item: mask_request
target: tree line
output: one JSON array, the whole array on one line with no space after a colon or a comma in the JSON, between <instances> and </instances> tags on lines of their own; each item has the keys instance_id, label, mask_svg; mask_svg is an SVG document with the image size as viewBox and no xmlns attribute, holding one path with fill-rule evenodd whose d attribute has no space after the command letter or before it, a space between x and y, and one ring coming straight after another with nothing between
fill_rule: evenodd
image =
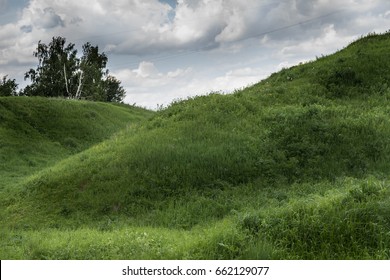
<instances>
[{"instance_id":1,"label":"tree line","mask_svg":"<svg viewBox=\"0 0 390 280\"><path fill-rule=\"evenodd\" d=\"M87 42L82 47L82 55L78 57L78 52L73 43L66 43L66 39L62 37L53 37L50 43L46 44L39 41L37 48L33 54L38 60L38 64L36 69L31 69L25 73L25 80L29 79L32 83L19 91L17 91L18 85L14 79L9 79L7 75L0 79L0 96L33 96L60 97L74 99L84 99L96 101L115 102L121 102L125 95L125 91L120 81L110 74L107 68L108 58L104 52L99 52L98 46L94 46Z\"/></svg>"}]
</instances>

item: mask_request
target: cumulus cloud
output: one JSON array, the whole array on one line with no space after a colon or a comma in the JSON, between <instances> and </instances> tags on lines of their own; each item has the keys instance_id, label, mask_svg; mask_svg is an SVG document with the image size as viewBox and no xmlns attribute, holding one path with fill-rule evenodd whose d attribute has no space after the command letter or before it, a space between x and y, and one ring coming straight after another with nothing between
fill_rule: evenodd
<instances>
[{"instance_id":1,"label":"cumulus cloud","mask_svg":"<svg viewBox=\"0 0 390 280\"><path fill-rule=\"evenodd\" d=\"M175 50L216 48L221 44L252 37L272 29L290 25L332 11L341 5L334 0L313 0L309 4L299 0L267 1L249 0L245 1L233 0L181 0L173 7L161 1L119 1L97 0L92 3L84 1L72 0L65 1L31 0L29 5L23 13L24 25L47 29L69 25L67 29L61 31L70 38L91 38L106 46L110 46L110 52L125 54L141 54ZM286 34L279 32L275 37L279 34L284 38ZM295 33L303 33L298 29ZM291 36L291 32L286 32Z\"/></svg>"},{"instance_id":2,"label":"cumulus cloud","mask_svg":"<svg viewBox=\"0 0 390 280\"><path fill-rule=\"evenodd\" d=\"M113 71L112 74L122 81L123 86L127 92L125 102L130 103L134 103L154 110L158 104L169 104L174 99L180 97L186 97L192 94L185 94L183 90L194 78L194 73L192 68L185 68L187 69L178 68L172 71L168 71L164 72L159 70L152 62L143 61L134 69L124 69L117 71ZM160 94L156 94L157 91Z\"/></svg>"},{"instance_id":3,"label":"cumulus cloud","mask_svg":"<svg viewBox=\"0 0 390 280\"><path fill-rule=\"evenodd\" d=\"M25 33L29 33L32 32L33 28L32 25L24 25L20 27L20 30Z\"/></svg>"},{"instance_id":4,"label":"cumulus cloud","mask_svg":"<svg viewBox=\"0 0 390 280\"><path fill-rule=\"evenodd\" d=\"M128 101L137 100L139 104L166 104L177 96L183 98L196 94L203 94L216 89L228 92L259 80L278 68L292 65L298 62L313 59L316 55L327 54L345 46L350 42L363 34L374 31L381 32L387 30L390 25L390 0L310 0L262 0L178 0L174 4L172 0L128 1L95 0L91 2L76 0L59 1L47 0L30 0L13 22L0 25L0 63L2 71L19 77L36 63L33 53L39 40L49 42L53 36L62 36L79 47L88 41L96 45L107 53L110 61L115 67L112 73L120 79L128 92ZM0 0L0 7L5 5L8 1ZM135 61L137 66L133 70L129 65L134 65Z\"/></svg>"},{"instance_id":5,"label":"cumulus cloud","mask_svg":"<svg viewBox=\"0 0 390 280\"><path fill-rule=\"evenodd\" d=\"M58 15L52 7L47 7L42 10L38 10L37 13L39 18L35 18L35 25L42 28L47 29L49 29L54 28L59 26L64 27L64 23L60 16Z\"/></svg>"},{"instance_id":6,"label":"cumulus cloud","mask_svg":"<svg viewBox=\"0 0 390 280\"><path fill-rule=\"evenodd\" d=\"M230 93L245 86L248 86L257 82L266 77L267 73L264 69L258 68L245 67L245 68L234 69L229 71L222 76L217 77L211 81L212 85L208 85L215 91L220 91L226 93Z\"/></svg>"},{"instance_id":7,"label":"cumulus cloud","mask_svg":"<svg viewBox=\"0 0 390 280\"><path fill-rule=\"evenodd\" d=\"M43 40L48 39L55 34L64 36L71 41L92 41L111 53L118 54L143 55L176 51L198 51L221 47L231 48L230 44L250 38L263 38L266 34L269 40L292 40L299 41L309 37L317 37L323 28L332 24L339 30L351 27L351 22L355 22L356 29L360 28L363 23L359 23L357 19L368 10L372 11L380 7L378 11L382 16L383 21L389 21L389 16L382 10L390 11L390 4L386 1L373 1L351 0L344 1L332 0L316 0L310 1L296 0L266 1L250 0L245 1L235 0L179 0L175 6L157 0L145 1L120 1L98 0L91 2L75 0L61 1L39 0L31 0L29 4L24 10L20 20L17 24L21 32L14 34L15 40L25 33L34 33L34 37ZM336 14L322 17L333 12L344 10L343 14ZM39 32L40 28L50 32ZM373 18L379 14L372 14Z\"/></svg>"},{"instance_id":8,"label":"cumulus cloud","mask_svg":"<svg viewBox=\"0 0 390 280\"><path fill-rule=\"evenodd\" d=\"M190 79L192 72L192 68L183 69L179 68L172 71L164 72L159 71L154 64L154 63L146 61L142 61L136 69L123 69L112 73L124 82L124 86L129 87L137 87L142 91L152 88L158 87L161 88L161 87L175 83L179 77L181 81L180 83L184 83L186 79Z\"/></svg>"},{"instance_id":9,"label":"cumulus cloud","mask_svg":"<svg viewBox=\"0 0 390 280\"><path fill-rule=\"evenodd\" d=\"M349 43L356 39L355 36L346 36L338 33L333 23L329 25L323 27L319 32L318 37L312 37L311 39L297 43L297 44L287 46L282 48L280 52L280 56L286 58L300 56L307 56L309 55L313 57L320 54L326 54L329 49L334 46L345 46Z\"/></svg>"},{"instance_id":10,"label":"cumulus cloud","mask_svg":"<svg viewBox=\"0 0 390 280\"><path fill-rule=\"evenodd\" d=\"M136 73L137 78L138 77L145 78L154 78L159 76L157 68L152 64L154 63L142 61L144 62L141 62L138 68L132 72Z\"/></svg>"},{"instance_id":11,"label":"cumulus cloud","mask_svg":"<svg viewBox=\"0 0 390 280\"><path fill-rule=\"evenodd\" d=\"M245 85L253 84L266 77L268 72L267 69L255 68L248 67L235 69L214 77L200 76L195 74L192 68L183 69L179 68L173 71L163 72L159 71L153 63L144 61L139 64L138 68L132 70L128 69L112 73L121 80L127 92L126 102L133 103L153 109L158 105L168 105L174 100L179 99L183 99L194 96L207 94L214 91L229 93L241 88Z\"/></svg>"}]
</instances>

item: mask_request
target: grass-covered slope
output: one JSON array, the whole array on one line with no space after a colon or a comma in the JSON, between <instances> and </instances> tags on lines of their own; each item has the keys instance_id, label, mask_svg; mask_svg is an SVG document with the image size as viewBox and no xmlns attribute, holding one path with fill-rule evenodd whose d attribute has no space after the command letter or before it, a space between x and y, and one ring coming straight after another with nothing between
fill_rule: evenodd
<instances>
[{"instance_id":1,"label":"grass-covered slope","mask_svg":"<svg viewBox=\"0 0 390 280\"><path fill-rule=\"evenodd\" d=\"M23 177L52 164L70 155L83 150L109 137L115 132L135 122L150 116L150 112L141 109L128 106L57 99L12 97L1 97L0 102L0 175L1 179L0 188L11 184Z\"/></svg>"},{"instance_id":2,"label":"grass-covered slope","mask_svg":"<svg viewBox=\"0 0 390 280\"><path fill-rule=\"evenodd\" d=\"M368 36L333 55L277 73L256 85L230 95L215 94L179 102L156 114L152 119L122 131L114 137L41 172L23 183L15 196L5 202L3 226L8 229L3 238L4 256L14 258L255 258L307 258L311 259L368 258L390 258L390 235L390 193L388 176L390 169L390 108L387 102L390 97L390 34Z\"/></svg>"}]
</instances>

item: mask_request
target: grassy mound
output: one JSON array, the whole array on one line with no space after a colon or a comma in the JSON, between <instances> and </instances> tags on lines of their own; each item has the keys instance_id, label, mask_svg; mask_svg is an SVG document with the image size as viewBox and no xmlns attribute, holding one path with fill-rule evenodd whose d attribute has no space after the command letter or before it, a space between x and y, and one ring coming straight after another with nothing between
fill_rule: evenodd
<instances>
[{"instance_id":1,"label":"grassy mound","mask_svg":"<svg viewBox=\"0 0 390 280\"><path fill-rule=\"evenodd\" d=\"M390 257L390 232L388 175L390 168L390 126L388 100L390 96L390 34L367 36L335 54L310 63L283 70L258 84L231 95L213 94L175 103L149 120L123 130L115 136L36 174L21 184L20 190L5 202L3 225L9 229L4 235L5 257L18 258L223 258L302 258L313 259L366 258L385 259Z\"/></svg>"},{"instance_id":2,"label":"grassy mound","mask_svg":"<svg viewBox=\"0 0 390 280\"><path fill-rule=\"evenodd\" d=\"M0 102L0 175L2 179L0 183L0 188L13 183L17 179L33 173L44 167L52 165L56 162L72 154L82 151L103 140L108 138L115 132L129 125L150 115L148 111L128 106L57 99L10 97L1 97Z\"/></svg>"}]
</instances>

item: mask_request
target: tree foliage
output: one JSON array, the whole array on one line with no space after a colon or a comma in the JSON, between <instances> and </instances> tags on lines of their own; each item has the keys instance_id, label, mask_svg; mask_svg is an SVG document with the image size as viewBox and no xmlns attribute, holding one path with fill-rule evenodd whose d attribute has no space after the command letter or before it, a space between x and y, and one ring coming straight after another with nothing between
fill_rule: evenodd
<instances>
[{"instance_id":1,"label":"tree foliage","mask_svg":"<svg viewBox=\"0 0 390 280\"><path fill-rule=\"evenodd\" d=\"M113 76L109 75L103 83L104 83L104 94L105 100L102 101L117 102L121 102L125 96L126 93L124 89L120 84L120 81L118 80Z\"/></svg>"},{"instance_id":2,"label":"tree foliage","mask_svg":"<svg viewBox=\"0 0 390 280\"><path fill-rule=\"evenodd\" d=\"M77 50L72 43L66 44L66 39L62 37L53 37L51 42L47 45L40 41L34 55L38 60L38 64L37 69L31 69L25 73L25 79L30 79L32 83L24 89L24 94L30 96L62 97L76 99L85 99L97 101L118 102L123 100L125 93L120 81L113 77L108 75L109 71L106 68L108 62L108 58L104 52L100 54L98 46L94 46L87 42L82 47L83 53L81 57L77 57Z\"/></svg>"},{"instance_id":3,"label":"tree foliage","mask_svg":"<svg viewBox=\"0 0 390 280\"><path fill-rule=\"evenodd\" d=\"M38 59L38 65L36 70L30 69L25 75L25 79L30 79L33 83L25 89L25 95L37 95L51 97L66 97L73 98L73 86L76 82L75 76L78 64L77 57L77 51L74 44L66 44L65 38L60 37L56 37L47 45L39 41L38 46L33 55Z\"/></svg>"},{"instance_id":4,"label":"tree foliage","mask_svg":"<svg viewBox=\"0 0 390 280\"><path fill-rule=\"evenodd\" d=\"M3 76L3 77L0 81L0 96L13 96L17 95L17 91L16 91L18 86L15 80L8 79L8 76Z\"/></svg>"}]
</instances>

